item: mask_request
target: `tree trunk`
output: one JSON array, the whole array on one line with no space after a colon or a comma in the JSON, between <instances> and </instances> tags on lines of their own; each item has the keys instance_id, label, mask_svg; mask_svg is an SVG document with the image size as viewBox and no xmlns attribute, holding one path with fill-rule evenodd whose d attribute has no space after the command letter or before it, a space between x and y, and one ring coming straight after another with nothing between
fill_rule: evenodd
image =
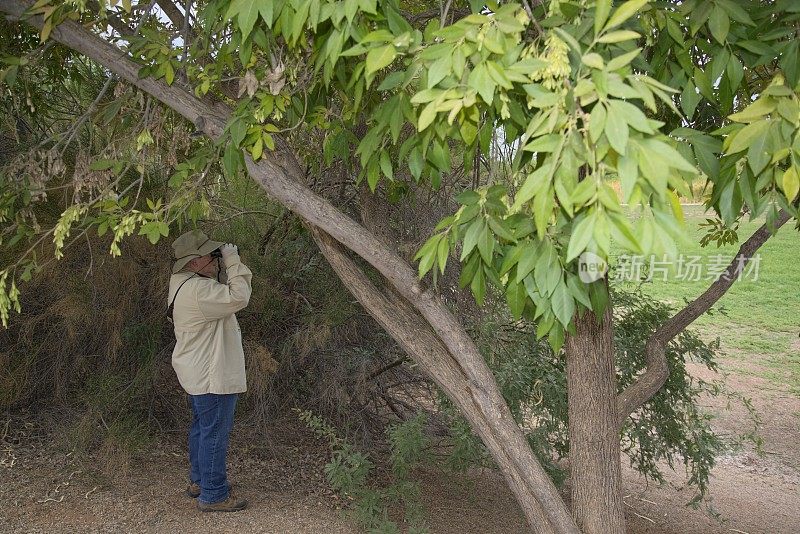
<instances>
[{"instance_id":1,"label":"tree trunk","mask_svg":"<svg viewBox=\"0 0 800 534\"><path fill-rule=\"evenodd\" d=\"M576 319L576 334L567 337L565 344L567 369L569 436L569 452L571 479L572 512L578 526L584 534L609 534L625 532L621 487L620 436L617 429L616 374L614 360L613 333L611 309L610 305L600 321L593 313L586 312Z\"/></svg>"}]
</instances>

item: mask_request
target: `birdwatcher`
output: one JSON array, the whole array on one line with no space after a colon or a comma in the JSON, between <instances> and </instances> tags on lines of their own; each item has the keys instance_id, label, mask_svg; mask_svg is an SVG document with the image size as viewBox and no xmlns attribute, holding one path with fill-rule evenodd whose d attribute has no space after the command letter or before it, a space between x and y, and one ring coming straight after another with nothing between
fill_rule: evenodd
<instances>
[{"instance_id":1,"label":"birdwatcher","mask_svg":"<svg viewBox=\"0 0 800 534\"><path fill-rule=\"evenodd\" d=\"M192 422L189 432L189 453L190 473L186 494L196 499L198 509L205 512L230 512L245 509L248 501L233 497L227 478L226 459L230 435L238 395L246 391L246 374L241 332L235 313L247 306L251 295L252 271L242 263L236 246L211 240L202 231L194 230L179 236L172 244L175 261L170 278L167 315L173 321L176 343L172 356L172 365L179 381L191 400Z\"/></svg>"}]
</instances>

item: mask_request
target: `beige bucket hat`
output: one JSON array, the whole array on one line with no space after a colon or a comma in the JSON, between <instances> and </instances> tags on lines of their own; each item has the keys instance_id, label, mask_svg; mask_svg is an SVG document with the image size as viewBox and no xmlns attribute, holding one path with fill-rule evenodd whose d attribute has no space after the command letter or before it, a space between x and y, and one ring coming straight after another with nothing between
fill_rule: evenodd
<instances>
[{"instance_id":1,"label":"beige bucket hat","mask_svg":"<svg viewBox=\"0 0 800 534\"><path fill-rule=\"evenodd\" d=\"M208 254L225 244L222 242L214 241L209 238L200 230L195 230L187 232L176 238L172 245L174 253L175 262L172 269L173 274L179 272L191 259Z\"/></svg>"}]
</instances>

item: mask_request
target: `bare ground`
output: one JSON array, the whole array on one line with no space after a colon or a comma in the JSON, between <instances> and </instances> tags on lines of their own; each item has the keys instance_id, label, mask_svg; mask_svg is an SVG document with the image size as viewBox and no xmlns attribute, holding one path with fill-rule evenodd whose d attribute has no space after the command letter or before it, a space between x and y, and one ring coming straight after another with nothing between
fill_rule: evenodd
<instances>
[{"instance_id":1,"label":"bare ground","mask_svg":"<svg viewBox=\"0 0 800 534\"><path fill-rule=\"evenodd\" d=\"M348 533L361 531L343 510L346 504L327 487L322 470L328 451L299 424L287 419L270 431L266 439L255 440L234 429L229 465L230 478L237 486L236 492L250 500L250 508L236 514L201 514L192 500L184 495L186 466L183 434L163 436L148 449L153 452L115 464L113 452L80 459L65 450L58 435L34 422L14 418L0 434L0 532L191 532ZM712 533L800 533L800 399L756 377L732 373L727 382L735 390L750 396L763 419L764 455L746 450L721 458L712 475L711 490L716 517L702 509L696 510L685 506L694 494L681 471L670 472L664 485L649 484L630 468L624 467L625 503L630 532L643 534ZM515 533L525 531L524 519L500 476L486 469L462 475L444 472L431 467L416 473L423 485L423 499L430 528L433 533ZM743 409L724 410L720 400L708 407L720 415L715 425L720 432L739 433L746 415ZM713 378L700 368L693 370L700 377Z\"/></svg>"}]
</instances>

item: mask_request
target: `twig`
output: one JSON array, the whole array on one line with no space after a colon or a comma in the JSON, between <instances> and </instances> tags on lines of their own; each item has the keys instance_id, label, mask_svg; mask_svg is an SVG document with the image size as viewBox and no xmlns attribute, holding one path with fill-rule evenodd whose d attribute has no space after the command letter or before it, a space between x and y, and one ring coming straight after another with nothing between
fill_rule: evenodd
<instances>
[{"instance_id":1,"label":"twig","mask_svg":"<svg viewBox=\"0 0 800 534\"><path fill-rule=\"evenodd\" d=\"M727 530L741 534L749 534L749 533L744 531L732 528L730 528Z\"/></svg>"},{"instance_id":2,"label":"twig","mask_svg":"<svg viewBox=\"0 0 800 534\"><path fill-rule=\"evenodd\" d=\"M84 494L85 499L88 499L88 496L94 492L99 489L99 486L95 486L95 487L91 489L91 490Z\"/></svg>"},{"instance_id":3,"label":"twig","mask_svg":"<svg viewBox=\"0 0 800 534\"><path fill-rule=\"evenodd\" d=\"M638 517L646 520L653 524L657 523L652 519L648 517L638 513L633 508L633 506L623 500L623 503L632 509L632 513Z\"/></svg>"},{"instance_id":4,"label":"twig","mask_svg":"<svg viewBox=\"0 0 800 534\"><path fill-rule=\"evenodd\" d=\"M37 502L41 504L46 503L52 501L58 503L62 502L64 499L65 495L62 494L58 499L52 498L53 497L48 497L44 499L37 500Z\"/></svg>"},{"instance_id":5,"label":"twig","mask_svg":"<svg viewBox=\"0 0 800 534\"><path fill-rule=\"evenodd\" d=\"M88 279L89 275L92 273L93 265L93 256L90 238L87 232L83 235L85 235L87 243L87 247L89 254L90 259L90 263L88 267L85 275L84 280Z\"/></svg>"},{"instance_id":6,"label":"twig","mask_svg":"<svg viewBox=\"0 0 800 534\"><path fill-rule=\"evenodd\" d=\"M8 431L10 426L11 421L11 417L9 417L6 421L5 423L3 433L1 438L0 436L0 441L5 441L5 439L8 435Z\"/></svg>"},{"instance_id":7,"label":"twig","mask_svg":"<svg viewBox=\"0 0 800 534\"><path fill-rule=\"evenodd\" d=\"M440 28L444 28L446 24L446 19L449 13L452 4L452 0L448 0L441 6L440 23Z\"/></svg>"},{"instance_id":8,"label":"twig","mask_svg":"<svg viewBox=\"0 0 800 534\"><path fill-rule=\"evenodd\" d=\"M192 0L186 0L184 8L183 35L184 45L182 61L184 64L187 60L188 56L188 52L190 37L189 32L190 28L189 19L190 9L191 11Z\"/></svg>"},{"instance_id":9,"label":"twig","mask_svg":"<svg viewBox=\"0 0 800 534\"><path fill-rule=\"evenodd\" d=\"M543 29L534 16L533 11L531 4L528 0L522 0L522 4L531 22L536 29L539 35L543 35ZM536 4L539 5L539 3Z\"/></svg>"},{"instance_id":10,"label":"twig","mask_svg":"<svg viewBox=\"0 0 800 534\"><path fill-rule=\"evenodd\" d=\"M404 363L409 359L404 356L386 365L371 373L367 378L368 381L373 379L385 372Z\"/></svg>"}]
</instances>

